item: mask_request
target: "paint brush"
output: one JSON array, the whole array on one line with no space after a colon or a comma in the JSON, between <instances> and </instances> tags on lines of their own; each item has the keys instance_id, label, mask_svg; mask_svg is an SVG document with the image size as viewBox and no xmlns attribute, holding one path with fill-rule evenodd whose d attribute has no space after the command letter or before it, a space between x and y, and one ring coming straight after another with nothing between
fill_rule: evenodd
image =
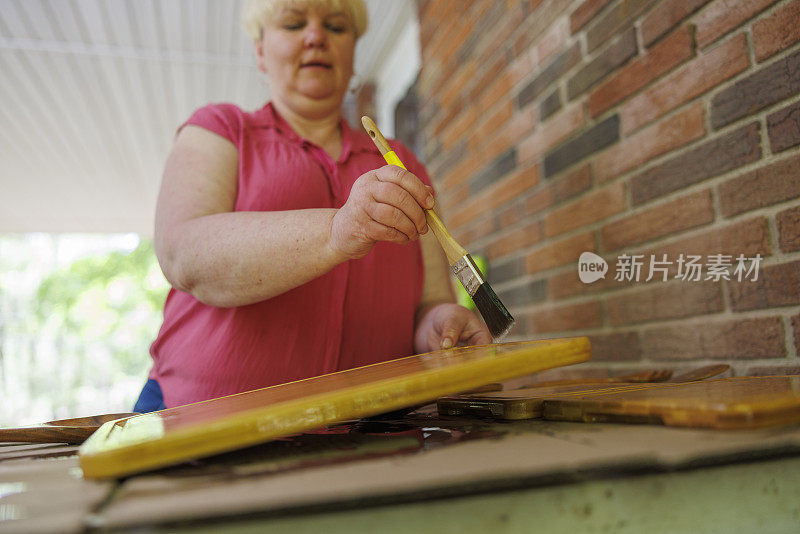
<instances>
[{"instance_id":1,"label":"paint brush","mask_svg":"<svg viewBox=\"0 0 800 534\"><path fill-rule=\"evenodd\" d=\"M495 342L499 342L507 334L514 324L514 319L499 299L489 284L485 279L469 254L453 237L433 209L426 209L425 212L428 225L438 240L444 251L452 271L471 297L487 326ZM395 165L405 169L405 167L372 120L364 115L361 122L388 164Z\"/></svg>"}]
</instances>

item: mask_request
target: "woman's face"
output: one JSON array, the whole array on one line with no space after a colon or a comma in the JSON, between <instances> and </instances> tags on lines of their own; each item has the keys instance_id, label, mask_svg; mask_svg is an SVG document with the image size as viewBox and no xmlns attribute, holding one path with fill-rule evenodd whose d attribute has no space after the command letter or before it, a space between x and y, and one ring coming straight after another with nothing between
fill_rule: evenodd
<instances>
[{"instance_id":1,"label":"woman's face","mask_svg":"<svg viewBox=\"0 0 800 534\"><path fill-rule=\"evenodd\" d=\"M352 24L346 14L340 11L334 11L324 6L288 5L279 10L266 24L261 39L256 44L258 68L269 76L272 96L294 106L301 105L317 108L322 104L340 106L352 74L355 43L356 38Z\"/></svg>"}]
</instances>

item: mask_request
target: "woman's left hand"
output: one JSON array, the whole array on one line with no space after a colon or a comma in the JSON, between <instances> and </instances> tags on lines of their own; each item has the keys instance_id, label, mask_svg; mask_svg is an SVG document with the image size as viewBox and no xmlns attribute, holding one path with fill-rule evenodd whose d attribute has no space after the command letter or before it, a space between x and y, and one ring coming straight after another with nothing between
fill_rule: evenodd
<instances>
[{"instance_id":1,"label":"woman's left hand","mask_svg":"<svg viewBox=\"0 0 800 534\"><path fill-rule=\"evenodd\" d=\"M421 317L418 321L415 333L415 349L417 353L421 353L450 348L456 346L488 344L492 343L492 338L485 324L480 320L476 314L464 307L453 303L439 303L421 311Z\"/></svg>"}]
</instances>

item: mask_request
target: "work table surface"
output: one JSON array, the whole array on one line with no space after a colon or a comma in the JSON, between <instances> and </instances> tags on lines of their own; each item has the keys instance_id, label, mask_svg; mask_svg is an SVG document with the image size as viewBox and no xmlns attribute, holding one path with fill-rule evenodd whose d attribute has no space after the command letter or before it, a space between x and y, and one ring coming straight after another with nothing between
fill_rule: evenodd
<instances>
[{"instance_id":1,"label":"work table surface","mask_svg":"<svg viewBox=\"0 0 800 534\"><path fill-rule=\"evenodd\" d=\"M553 532L571 531L668 532L714 526L710 531L792 532L800 523L800 428L796 426L736 431L667 428L653 425L592 424L527 421L495 423L484 420L438 417L431 406L401 418L346 423L323 432L306 434L115 481L93 481L82 479L76 447L56 444L0 444L0 532L75 532L136 529L245 532L255 528L260 532L350 531L459 532L527 532L534 526Z\"/></svg>"}]
</instances>

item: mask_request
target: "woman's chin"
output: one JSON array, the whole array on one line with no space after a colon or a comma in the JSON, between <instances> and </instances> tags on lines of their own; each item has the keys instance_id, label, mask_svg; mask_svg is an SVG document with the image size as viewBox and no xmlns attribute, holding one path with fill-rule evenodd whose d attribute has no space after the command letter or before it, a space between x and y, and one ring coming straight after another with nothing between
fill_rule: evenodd
<instances>
[{"instance_id":1,"label":"woman's chin","mask_svg":"<svg viewBox=\"0 0 800 534\"><path fill-rule=\"evenodd\" d=\"M317 101L327 101L337 97L337 92L329 87L312 87L301 88L299 92L300 94L309 99Z\"/></svg>"}]
</instances>

